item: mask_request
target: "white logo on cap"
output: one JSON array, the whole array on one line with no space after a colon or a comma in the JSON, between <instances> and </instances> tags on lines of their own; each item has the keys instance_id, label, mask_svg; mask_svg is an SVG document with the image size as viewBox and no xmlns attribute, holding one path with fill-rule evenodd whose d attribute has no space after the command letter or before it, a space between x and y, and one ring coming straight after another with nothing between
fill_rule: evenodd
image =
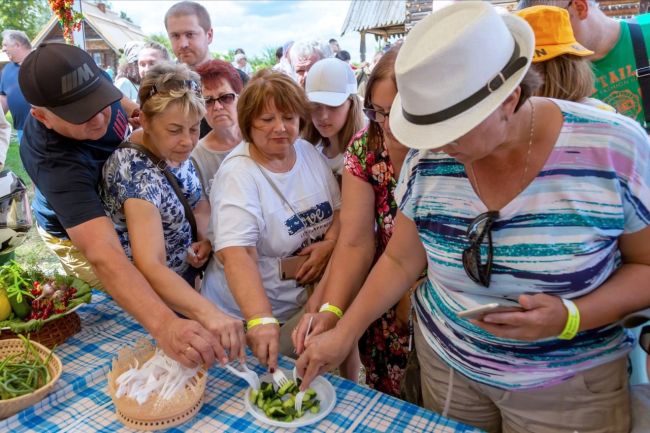
<instances>
[{"instance_id":1,"label":"white logo on cap","mask_svg":"<svg viewBox=\"0 0 650 433\"><path fill-rule=\"evenodd\" d=\"M74 71L70 73L63 76L61 80L62 90L62 95L74 89L94 77L94 74L87 63L85 63Z\"/></svg>"}]
</instances>

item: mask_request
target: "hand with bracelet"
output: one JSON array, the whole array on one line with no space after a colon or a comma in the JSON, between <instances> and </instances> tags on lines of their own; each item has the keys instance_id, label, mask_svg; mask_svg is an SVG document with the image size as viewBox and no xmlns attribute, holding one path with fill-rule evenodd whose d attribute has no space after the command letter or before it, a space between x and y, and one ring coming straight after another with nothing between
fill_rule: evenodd
<instances>
[{"instance_id":1,"label":"hand with bracelet","mask_svg":"<svg viewBox=\"0 0 650 433\"><path fill-rule=\"evenodd\" d=\"M334 328L343 314L342 310L335 306L326 303L322 305L317 313L307 313L303 315L300 321L292 333L292 340L297 354L300 355L309 344L311 339L316 336L329 330ZM309 336L306 335L309 328Z\"/></svg>"},{"instance_id":2,"label":"hand with bracelet","mask_svg":"<svg viewBox=\"0 0 650 433\"><path fill-rule=\"evenodd\" d=\"M261 364L267 366L272 373L278 366L280 330L279 321L269 314L263 317L259 315L246 321L246 337L248 345Z\"/></svg>"},{"instance_id":3,"label":"hand with bracelet","mask_svg":"<svg viewBox=\"0 0 650 433\"><path fill-rule=\"evenodd\" d=\"M572 333L570 329L572 315L565 303L570 303L574 305L572 301L566 301L559 297L545 294L536 294L534 295L520 295L518 301L525 311L521 312L504 312L487 314L480 320L471 320L474 324L498 337L503 338L527 341L534 341L546 338L565 336L571 337L566 339L574 338L577 328ZM579 327L579 311L577 317ZM573 322L577 314L573 314ZM566 328L569 333L563 332Z\"/></svg>"}]
</instances>

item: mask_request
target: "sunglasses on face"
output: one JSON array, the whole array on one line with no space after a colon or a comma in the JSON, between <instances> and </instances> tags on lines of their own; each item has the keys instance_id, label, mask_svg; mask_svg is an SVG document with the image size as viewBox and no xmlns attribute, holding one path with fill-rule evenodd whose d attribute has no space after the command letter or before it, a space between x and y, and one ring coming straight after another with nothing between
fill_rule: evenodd
<instances>
[{"instance_id":1,"label":"sunglasses on face","mask_svg":"<svg viewBox=\"0 0 650 433\"><path fill-rule=\"evenodd\" d=\"M468 277L475 282L489 288L491 276L493 257L493 246L492 242L491 229L494 222L499 216L499 211L488 211L476 217L469 225L467 231L467 235L470 245L463 250L462 259L463 267ZM482 263L481 254L481 246L487 237L487 257L485 263Z\"/></svg>"},{"instance_id":2,"label":"sunglasses on face","mask_svg":"<svg viewBox=\"0 0 650 433\"><path fill-rule=\"evenodd\" d=\"M237 95L233 93L227 93L216 97L204 97L204 102L207 107L213 106L217 102L222 106L229 105L233 103Z\"/></svg>"},{"instance_id":3,"label":"sunglasses on face","mask_svg":"<svg viewBox=\"0 0 650 433\"><path fill-rule=\"evenodd\" d=\"M364 108L363 111L366 116L369 120L377 123L381 123L385 121L389 116L390 113L388 112L381 111L370 108Z\"/></svg>"}]
</instances>

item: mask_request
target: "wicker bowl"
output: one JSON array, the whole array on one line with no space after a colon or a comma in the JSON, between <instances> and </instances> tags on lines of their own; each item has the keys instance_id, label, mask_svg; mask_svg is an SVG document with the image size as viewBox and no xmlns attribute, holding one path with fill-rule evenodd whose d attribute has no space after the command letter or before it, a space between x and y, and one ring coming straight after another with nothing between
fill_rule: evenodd
<instances>
[{"instance_id":1,"label":"wicker bowl","mask_svg":"<svg viewBox=\"0 0 650 433\"><path fill-rule=\"evenodd\" d=\"M43 399L52 389L59 378L63 369L61 361L56 354L53 353L47 366L51 377L50 381L42 387L29 394L7 400L0 400L0 419L6 418L13 415ZM20 339L6 339L0 341L0 361L11 355L24 353L25 347L24 342ZM31 343L43 361L47 358L51 351L47 348L40 344L32 341Z\"/></svg>"},{"instance_id":2,"label":"wicker bowl","mask_svg":"<svg viewBox=\"0 0 650 433\"><path fill-rule=\"evenodd\" d=\"M51 349L61 344L71 336L77 333L81 330L81 321L79 315L75 312L71 312L44 324L40 329L24 333L27 334L32 342L37 342ZM17 334L8 329L0 330L0 340L17 338Z\"/></svg>"},{"instance_id":3,"label":"wicker bowl","mask_svg":"<svg viewBox=\"0 0 650 433\"><path fill-rule=\"evenodd\" d=\"M197 373L195 385L187 388L177 396L170 400L160 400L155 393L142 405L138 404L134 399L124 396L117 398L116 393L117 387L115 381L121 374L132 366L135 360L141 365L153 356L155 348L147 340L139 340L133 348L127 348L120 351L117 358L113 360L112 370L108 373L107 382L108 392L112 399L115 406L117 419L130 429L152 431L170 428L184 423L197 414L204 402L204 393L207 381L207 371L201 370Z\"/></svg>"}]
</instances>

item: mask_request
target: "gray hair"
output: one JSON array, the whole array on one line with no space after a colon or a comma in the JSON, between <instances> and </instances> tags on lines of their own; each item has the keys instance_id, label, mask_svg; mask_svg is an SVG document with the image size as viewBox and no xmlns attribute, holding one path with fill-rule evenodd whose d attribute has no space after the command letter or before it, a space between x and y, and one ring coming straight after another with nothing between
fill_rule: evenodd
<instances>
[{"instance_id":1,"label":"gray hair","mask_svg":"<svg viewBox=\"0 0 650 433\"><path fill-rule=\"evenodd\" d=\"M32 46L30 41L26 34L22 31L18 30L7 29L2 32L2 39L4 40L8 39L22 46L31 50Z\"/></svg>"},{"instance_id":2,"label":"gray hair","mask_svg":"<svg viewBox=\"0 0 650 433\"><path fill-rule=\"evenodd\" d=\"M144 49L154 49L160 52L162 56L165 60L169 60L170 58L169 52L165 46L155 41L148 41L146 42L145 42L140 51Z\"/></svg>"},{"instance_id":3,"label":"gray hair","mask_svg":"<svg viewBox=\"0 0 650 433\"><path fill-rule=\"evenodd\" d=\"M319 41L314 39L304 39L298 41L293 44L290 50L290 59L292 64L294 65L300 60L298 59L308 58L314 55L318 56L318 60L326 58L330 56L330 50L328 45L326 46Z\"/></svg>"}]
</instances>

